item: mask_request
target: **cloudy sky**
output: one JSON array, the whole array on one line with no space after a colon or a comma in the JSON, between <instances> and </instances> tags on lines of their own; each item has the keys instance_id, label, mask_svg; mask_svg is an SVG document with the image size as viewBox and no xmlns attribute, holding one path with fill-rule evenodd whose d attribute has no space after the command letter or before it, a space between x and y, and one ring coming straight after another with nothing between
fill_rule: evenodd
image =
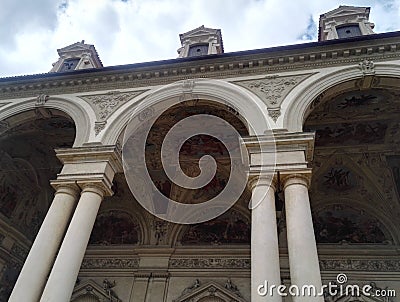
<instances>
[{"instance_id":1,"label":"cloudy sky","mask_svg":"<svg viewBox=\"0 0 400 302\"><path fill-rule=\"evenodd\" d=\"M371 6L370 20L376 24L375 31L379 33L400 30L400 0L348 0L348 2L332 0L0 0L0 77L48 72L58 58L57 49L82 40L90 44L94 44L105 66L169 59L178 57L176 50L180 47L179 34L204 24L207 27L222 29L225 52L229 52L306 42L316 40L318 16L341 5Z\"/></svg>"}]
</instances>

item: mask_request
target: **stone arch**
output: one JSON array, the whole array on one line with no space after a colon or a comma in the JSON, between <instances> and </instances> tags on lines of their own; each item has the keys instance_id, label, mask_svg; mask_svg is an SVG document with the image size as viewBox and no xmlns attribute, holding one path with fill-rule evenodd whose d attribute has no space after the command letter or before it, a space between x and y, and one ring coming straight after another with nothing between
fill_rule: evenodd
<instances>
[{"instance_id":1,"label":"stone arch","mask_svg":"<svg viewBox=\"0 0 400 302\"><path fill-rule=\"evenodd\" d=\"M184 100L197 99L201 99L223 103L235 110L244 121L250 135L262 134L271 129L269 122L266 105L256 96L245 89L222 80L192 79L173 83L151 91L147 94L141 105L150 106L157 104L164 101L178 98L185 96ZM103 144L115 144L118 138L126 126L137 103L131 103L120 110L120 115L114 119L104 131L102 140Z\"/></svg>"},{"instance_id":2,"label":"stone arch","mask_svg":"<svg viewBox=\"0 0 400 302\"><path fill-rule=\"evenodd\" d=\"M89 140L91 131L91 124L93 124L91 114L92 110L88 104L86 104L82 101L77 101L74 99L55 97L47 97L43 104L37 105L37 99L28 99L21 102L8 104L0 109L0 121L6 121L11 118L21 114L24 114L28 112L34 112L35 109L55 109L62 112L74 121L76 133L73 147L77 147L80 146ZM20 122L25 122L32 118L32 116L28 114L26 115L21 115L22 119Z\"/></svg>"},{"instance_id":3,"label":"stone arch","mask_svg":"<svg viewBox=\"0 0 400 302\"><path fill-rule=\"evenodd\" d=\"M297 92L288 95L282 106L287 108L283 120L283 128L293 132L302 131L304 124L313 102L326 91L338 85L354 80L363 79L363 74L358 64L351 67L345 67L341 69L337 69L331 72L324 72L311 77L299 85L305 88L297 90ZM393 63L376 63L374 67L374 77L387 77L400 78L400 71L398 61Z\"/></svg>"}]
</instances>

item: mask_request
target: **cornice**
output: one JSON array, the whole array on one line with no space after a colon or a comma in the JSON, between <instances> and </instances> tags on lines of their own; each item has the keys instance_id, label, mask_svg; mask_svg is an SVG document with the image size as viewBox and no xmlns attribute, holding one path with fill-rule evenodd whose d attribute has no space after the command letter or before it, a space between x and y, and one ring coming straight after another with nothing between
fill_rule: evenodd
<instances>
[{"instance_id":1,"label":"cornice","mask_svg":"<svg viewBox=\"0 0 400 302\"><path fill-rule=\"evenodd\" d=\"M274 74L278 72L303 70L346 65L357 64L367 59L377 62L394 60L400 58L400 38L397 34L391 37L379 37L382 35L373 35L375 39L369 38L350 40L346 40L333 43L310 43L302 45L295 45L220 55L212 55L194 60L178 59L174 60L113 67L66 74L46 74L22 77L6 78L0 79L0 99L8 99L24 97L34 97L43 93L48 95L118 89L125 89L167 84L190 78L228 78L252 75Z\"/></svg>"}]
</instances>

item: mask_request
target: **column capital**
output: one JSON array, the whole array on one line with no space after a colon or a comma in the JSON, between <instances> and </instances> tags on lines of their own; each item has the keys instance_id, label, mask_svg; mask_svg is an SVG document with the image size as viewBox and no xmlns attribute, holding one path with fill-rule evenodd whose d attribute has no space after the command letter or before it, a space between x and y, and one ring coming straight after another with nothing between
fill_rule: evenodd
<instances>
[{"instance_id":1,"label":"column capital","mask_svg":"<svg viewBox=\"0 0 400 302\"><path fill-rule=\"evenodd\" d=\"M107 183L103 180L99 179L100 180L81 180L77 181L78 186L82 189L82 193L87 192L91 192L95 193L99 195L103 198L105 196L112 196L113 192L111 188L111 184Z\"/></svg>"},{"instance_id":2,"label":"column capital","mask_svg":"<svg viewBox=\"0 0 400 302\"><path fill-rule=\"evenodd\" d=\"M283 186L284 189L289 186L295 184L306 186L308 189L311 183L311 175L312 177L311 169L306 169L304 170L281 172L280 175Z\"/></svg>"},{"instance_id":3,"label":"column capital","mask_svg":"<svg viewBox=\"0 0 400 302\"><path fill-rule=\"evenodd\" d=\"M109 196L114 195L111 188L115 174L122 171L122 167L121 154L116 146L107 146L97 145L91 146L63 149L55 149L57 156L64 165L61 172L57 175L57 183L76 183L79 188L83 190L89 187L95 192L102 196Z\"/></svg>"},{"instance_id":4,"label":"column capital","mask_svg":"<svg viewBox=\"0 0 400 302\"><path fill-rule=\"evenodd\" d=\"M56 190L55 194L61 193L68 194L75 198L76 199L78 198L80 191L80 189L76 182L72 181L67 181L53 180L51 181L50 182L51 186Z\"/></svg>"},{"instance_id":5,"label":"column capital","mask_svg":"<svg viewBox=\"0 0 400 302\"><path fill-rule=\"evenodd\" d=\"M277 187L277 179L276 174L260 174L256 175L251 175L249 178L248 183L248 187L252 190L257 186L269 186L275 191Z\"/></svg>"}]
</instances>

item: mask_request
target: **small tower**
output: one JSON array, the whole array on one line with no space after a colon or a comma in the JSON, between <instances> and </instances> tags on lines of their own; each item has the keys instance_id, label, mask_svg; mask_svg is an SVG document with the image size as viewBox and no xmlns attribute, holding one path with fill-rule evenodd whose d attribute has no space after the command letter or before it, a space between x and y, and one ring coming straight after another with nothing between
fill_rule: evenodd
<instances>
[{"instance_id":1,"label":"small tower","mask_svg":"<svg viewBox=\"0 0 400 302\"><path fill-rule=\"evenodd\" d=\"M179 34L182 47L178 49L178 53L180 58L187 57L193 57L206 55L213 54L220 54L224 52L222 38L220 29L215 29L207 28L202 25L202 26L180 35Z\"/></svg>"},{"instance_id":2,"label":"small tower","mask_svg":"<svg viewBox=\"0 0 400 302\"><path fill-rule=\"evenodd\" d=\"M358 36L374 34L373 30L374 24L369 21L370 7L339 6L339 8L335 9L320 16L318 41L321 41L353 37Z\"/></svg>"},{"instance_id":3,"label":"small tower","mask_svg":"<svg viewBox=\"0 0 400 302\"><path fill-rule=\"evenodd\" d=\"M59 57L58 61L52 65L53 67L50 72L69 72L77 70L96 68L100 68L104 66L103 65L94 46L90 44L85 44L83 39L83 41L75 43L66 47L57 50Z\"/></svg>"}]
</instances>

